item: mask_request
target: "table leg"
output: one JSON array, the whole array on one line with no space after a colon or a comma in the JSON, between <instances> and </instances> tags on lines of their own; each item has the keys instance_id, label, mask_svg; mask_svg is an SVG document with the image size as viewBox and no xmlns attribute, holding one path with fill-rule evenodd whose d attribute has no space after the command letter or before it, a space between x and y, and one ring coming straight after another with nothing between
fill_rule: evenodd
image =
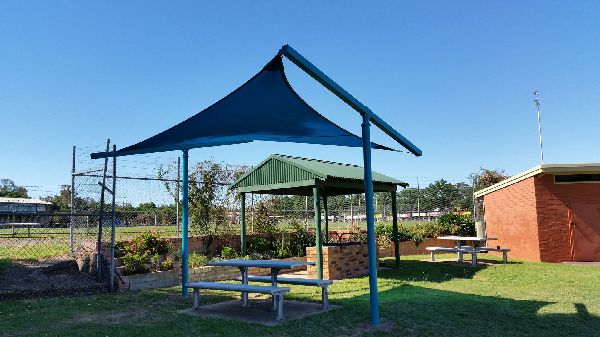
<instances>
[{"instance_id":1,"label":"table leg","mask_svg":"<svg viewBox=\"0 0 600 337\"><path fill-rule=\"evenodd\" d=\"M459 252L457 253L458 257L458 262L463 262L463 253ZM461 242L460 240L457 240L457 248L460 249L462 247Z\"/></svg>"},{"instance_id":2,"label":"table leg","mask_svg":"<svg viewBox=\"0 0 600 337\"><path fill-rule=\"evenodd\" d=\"M245 267L240 267L241 276L242 280L242 284L247 285L248 283L248 269ZM242 303L242 307L247 307L248 305L248 294L247 292L243 292L241 293Z\"/></svg>"},{"instance_id":3,"label":"table leg","mask_svg":"<svg viewBox=\"0 0 600 337\"><path fill-rule=\"evenodd\" d=\"M271 278L272 282L271 283L273 287L277 286L277 283L278 269L271 269ZM277 311L277 296L275 295L274 294L272 298L273 310Z\"/></svg>"}]
</instances>

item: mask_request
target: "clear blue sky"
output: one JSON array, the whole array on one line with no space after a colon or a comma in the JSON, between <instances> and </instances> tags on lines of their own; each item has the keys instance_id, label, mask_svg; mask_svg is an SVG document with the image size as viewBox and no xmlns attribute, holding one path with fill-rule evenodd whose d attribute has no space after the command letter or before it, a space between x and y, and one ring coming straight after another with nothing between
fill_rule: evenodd
<instances>
[{"instance_id":1,"label":"clear blue sky","mask_svg":"<svg viewBox=\"0 0 600 337\"><path fill-rule=\"evenodd\" d=\"M38 194L69 182L71 146L100 148L107 137L121 147L140 141L190 116L229 93L261 69L283 44L290 44L423 150L423 157L380 151L373 152L374 170L412 182L417 175L425 181L443 177L456 181L481 167L505 169L509 173L517 173L539 163L537 125L532 93L535 88L541 91L545 163L600 162L600 1L472 1L354 2L291 1L179 2L153 1L113 1L89 2L57 1L0 1L0 154L0 177L12 178L19 185L38 186ZM275 143L255 143L246 145L192 150L193 160L211 159L241 164L255 164L273 152L361 164L361 149ZM327 117L356 133L360 132L360 117L288 62L287 71L293 86L310 104ZM393 145L378 131L374 131L374 140Z\"/></svg>"}]
</instances>

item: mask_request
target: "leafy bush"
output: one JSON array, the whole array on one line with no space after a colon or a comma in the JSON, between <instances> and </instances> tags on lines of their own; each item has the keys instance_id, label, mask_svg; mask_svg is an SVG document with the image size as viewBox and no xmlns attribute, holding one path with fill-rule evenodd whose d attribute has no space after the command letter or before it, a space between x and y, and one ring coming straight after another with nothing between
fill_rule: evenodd
<instances>
[{"instance_id":1,"label":"leafy bush","mask_svg":"<svg viewBox=\"0 0 600 337\"><path fill-rule=\"evenodd\" d=\"M163 271L172 270L173 268L173 261L174 260L166 258L163 262L159 264L158 269L158 270Z\"/></svg>"},{"instance_id":2,"label":"leafy bush","mask_svg":"<svg viewBox=\"0 0 600 337\"><path fill-rule=\"evenodd\" d=\"M291 223L293 232L289 235L288 248L287 250L290 256L300 257L306 255L306 247L313 246L315 243L315 239L316 239L314 234L306 231L305 227L298 223Z\"/></svg>"},{"instance_id":3,"label":"leafy bush","mask_svg":"<svg viewBox=\"0 0 600 337\"><path fill-rule=\"evenodd\" d=\"M439 226L435 223L422 223L409 227L399 224L398 227L398 237L399 241L414 241L417 245L423 242L427 238L439 236ZM379 237L380 245L385 246L391 244L394 238L393 233L393 224L378 224L375 229L377 237Z\"/></svg>"},{"instance_id":4,"label":"leafy bush","mask_svg":"<svg viewBox=\"0 0 600 337\"><path fill-rule=\"evenodd\" d=\"M277 247L276 240L273 240L273 237L266 238L260 237L256 237L250 241L249 248L249 254L258 254L264 256L274 256L278 249Z\"/></svg>"},{"instance_id":5,"label":"leafy bush","mask_svg":"<svg viewBox=\"0 0 600 337\"><path fill-rule=\"evenodd\" d=\"M471 218L462 215L449 213L443 215L438 219L437 223L440 229L439 234L453 235L468 236L472 236L476 235L475 225L473 220Z\"/></svg>"},{"instance_id":6,"label":"leafy bush","mask_svg":"<svg viewBox=\"0 0 600 337\"><path fill-rule=\"evenodd\" d=\"M161 238L159 234L155 231L152 231L144 233L138 235L124 245L125 253L132 254L161 255L170 253L172 250L170 243L167 239Z\"/></svg>"},{"instance_id":7,"label":"leafy bush","mask_svg":"<svg viewBox=\"0 0 600 337\"><path fill-rule=\"evenodd\" d=\"M123 268L125 275L129 275L149 272L154 271L161 271L173 269L173 259L168 259L162 260L165 254L169 254L172 250L170 243L167 239L161 238L157 232L153 231L140 234L129 241L125 243L121 243L115 246L125 251L123 258Z\"/></svg>"},{"instance_id":8,"label":"leafy bush","mask_svg":"<svg viewBox=\"0 0 600 337\"><path fill-rule=\"evenodd\" d=\"M125 275L137 274L150 272L150 267L148 261L149 260L148 255L142 254L128 253L123 256L123 270Z\"/></svg>"},{"instance_id":9,"label":"leafy bush","mask_svg":"<svg viewBox=\"0 0 600 337\"><path fill-rule=\"evenodd\" d=\"M220 253L221 258L226 259L234 259L238 258L239 255L238 254L233 248L226 246L221 250L221 255Z\"/></svg>"},{"instance_id":10,"label":"leafy bush","mask_svg":"<svg viewBox=\"0 0 600 337\"><path fill-rule=\"evenodd\" d=\"M208 261L208 257L204 255L194 252L192 252L188 257L188 264L189 268L197 268L206 265Z\"/></svg>"}]
</instances>

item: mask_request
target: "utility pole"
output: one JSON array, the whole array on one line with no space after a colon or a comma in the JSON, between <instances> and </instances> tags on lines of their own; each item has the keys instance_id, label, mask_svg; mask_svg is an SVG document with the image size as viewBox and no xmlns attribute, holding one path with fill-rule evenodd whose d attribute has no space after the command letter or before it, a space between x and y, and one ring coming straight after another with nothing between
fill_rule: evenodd
<instances>
[{"instance_id":1,"label":"utility pole","mask_svg":"<svg viewBox=\"0 0 600 337\"><path fill-rule=\"evenodd\" d=\"M535 90L533 93L534 97L534 102L536 106L537 111L538 129L539 136L540 152L541 165L543 165L543 151L542 138L541 121L540 104L539 95L539 91Z\"/></svg>"}]
</instances>

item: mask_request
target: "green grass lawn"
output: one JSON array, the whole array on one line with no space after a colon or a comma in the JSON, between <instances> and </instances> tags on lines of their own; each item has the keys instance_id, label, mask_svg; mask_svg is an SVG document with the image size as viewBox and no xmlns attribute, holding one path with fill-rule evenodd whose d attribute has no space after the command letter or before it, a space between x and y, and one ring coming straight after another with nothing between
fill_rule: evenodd
<instances>
[{"instance_id":1,"label":"green grass lawn","mask_svg":"<svg viewBox=\"0 0 600 337\"><path fill-rule=\"evenodd\" d=\"M399 270L392 269L379 271L380 306L383 323L382 329L370 331L369 322L368 281L366 277L337 281L331 288L331 302L343 308L297 321L288 321L277 327L189 316L177 313L177 310L191 307L191 299L182 299L177 288L84 297L39 299L0 302L0 336L31 336L54 335L85 336L261 336L269 335L288 336L491 336L596 336L600 330L600 267L587 267L540 263L515 263L488 267L474 268L419 261L422 257L405 257ZM320 300L320 292L315 288L293 286L288 298L315 302ZM237 294L212 292L205 299L204 303L222 301L235 298Z\"/></svg>"}]
</instances>

